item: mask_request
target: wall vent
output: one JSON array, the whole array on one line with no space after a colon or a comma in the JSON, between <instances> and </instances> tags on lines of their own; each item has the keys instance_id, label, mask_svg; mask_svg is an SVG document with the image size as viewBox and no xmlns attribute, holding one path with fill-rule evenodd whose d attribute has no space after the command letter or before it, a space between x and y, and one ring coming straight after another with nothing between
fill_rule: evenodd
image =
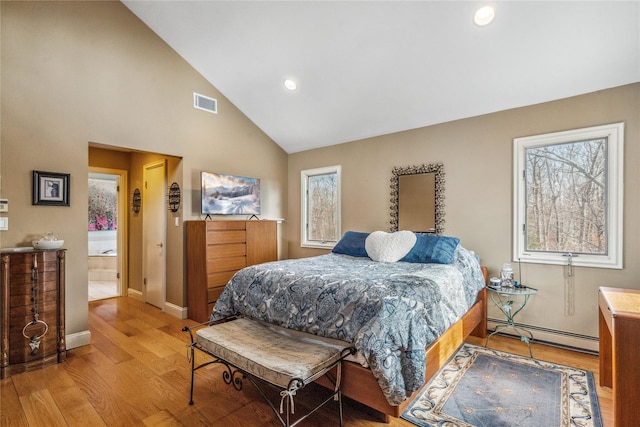
<instances>
[{"instance_id":1,"label":"wall vent","mask_svg":"<svg viewBox=\"0 0 640 427\"><path fill-rule=\"evenodd\" d=\"M217 114L217 100L194 92L194 107L202 110Z\"/></svg>"}]
</instances>

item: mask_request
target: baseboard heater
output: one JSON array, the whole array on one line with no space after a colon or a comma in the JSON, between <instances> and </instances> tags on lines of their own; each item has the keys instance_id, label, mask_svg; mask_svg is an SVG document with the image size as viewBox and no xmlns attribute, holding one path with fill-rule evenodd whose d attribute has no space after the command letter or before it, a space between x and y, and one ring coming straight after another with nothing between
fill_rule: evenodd
<instances>
[{"instance_id":1,"label":"baseboard heater","mask_svg":"<svg viewBox=\"0 0 640 427\"><path fill-rule=\"evenodd\" d=\"M591 336L553 329L520 323L515 323L516 326L532 331L534 339L533 343L539 343L569 350L577 351L589 354L598 355L599 345L599 341L597 337ZM494 330L496 326L502 326L507 325L506 321L499 319L488 318L489 333ZM518 337L511 327L500 333L497 335L505 335Z\"/></svg>"}]
</instances>

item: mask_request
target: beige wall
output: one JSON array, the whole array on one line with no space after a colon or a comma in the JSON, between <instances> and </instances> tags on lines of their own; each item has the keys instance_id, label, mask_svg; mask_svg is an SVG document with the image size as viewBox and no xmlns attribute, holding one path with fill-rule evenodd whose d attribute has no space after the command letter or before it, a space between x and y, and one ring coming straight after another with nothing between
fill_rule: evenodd
<instances>
[{"instance_id":1,"label":"beige wall","mask_svg":"<svg viewBox=\"0 0 640 427\"><path fill-rule=\"evenodd\" d=\"M199 174L201 170L254 176L262 179L263 218L286 218L281 230L280 257L301 257L325 252L300 248L300 169L342 164L343 231L389 229L389 182L392 167L443 161L446 174L446 234L461 237L463 246L476 251L494 275L511 254L512 166L512 139L517 137L621 121L625 121L625 268L621 270L575 269L577 310L574 316L564 316L563 269L555 266L523 265L524 282L541 290L521 317L525 323L592 336L596 335L597 286L604 285L640 288L640 230L636 220L640 202L638 161L640 157L640 83L568 99L295 154L288 156L119 2L1 2L1 73L0 197L10 200L9 232L0 232L1 247L26 246L33 237L50 230L65 239L68 251L67 276L67 332L71 334L87 330L87 278L86 209L89 142L140 151L130 163L130 189L140 185L143 163L157 155L168 158L168 182L179 182L184 198L179 213L181 227L168 226L167 301L180 306L185 304L182 221L199 218ZM31 206L31 170L71 173L71 207ZM141 263L134 253L140 253L141 222L130 219L130 280L132 289L140 289ZM192 109L193 91L218 99L219 115Z\"/></svg>"},{"instance_id":2,"label":"beige wall","mask_svg":"<svg viewBox=\"0 0 640 427\"><path fill-rule=\"evenodd\" d=\"M617 122L625 122L624 270L575 268L576 307L574 316L565 316L564 267L522 264L522 272L524 283L540 290L518 320L536 326L597 337L597 288L602 285L640 289L640 229L638 225L640 167L640 83L576 97L443 124L289 155L289 200L288 219L289 257L294 258L319 254L327 251L300 248L300 170L339 164L342 168L342 231L351 230L368 231L389 230L390 180L392 167L443 161L446 175L445 205L445 234L459 237L463 246L476 252L493 275L497 274L503 262L510 262L512 252L512 172L513 138ZM499 318L498 313L493 309L489 316Z\"/></svg>"},{"instance_id":3,"label":"beige wall","mask_svg":"<svg viewBox=\"0 0 640 427\"><path fill-rule=\"evenodd\" d=\"M32 238L50 230L64 239L67 250L66 325L68 334L80 333L88 329L87 288L87 181L90 143L129 148L141 152L131 159L129 181L132 186L139 186L142 175L141 167L152 152L168 157L168 182L179 182L184 198L180 212L180 227L174 227L169 213L167 264L167 301L178 306L186 306L183 271L183 220L199 218L199 174L201 170L261 177L264 218L283 218L287 202L287 154L119 2L2 2L1 6L1 118L0 153L1 197L9 199L9 231L0 233L1 247L27 246ZM71 173L71 207L31 206L31 170ZM140 290L140 259L135 259L141 235L140 224L132 220L130 226L130 286ZM193 91L216 98L220 112L216 115L193 108ZM120 167L115 164L94 165L104 167Z\"/></svg>"}]
</instances>

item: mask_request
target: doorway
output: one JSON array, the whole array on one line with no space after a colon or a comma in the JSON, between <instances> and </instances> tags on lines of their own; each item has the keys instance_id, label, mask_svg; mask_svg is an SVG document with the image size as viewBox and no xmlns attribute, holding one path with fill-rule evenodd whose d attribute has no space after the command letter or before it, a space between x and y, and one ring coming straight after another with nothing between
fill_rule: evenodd
<instances>
[{"instance_id":1,"label":"doorway","mask_svg":"<svg viewBox=\"0 0 640 427\"><path fill-rule=\"evenodd\" d=\"M126 222L124 193L119 190L126 187L126 171L122 170L99 168L89 168L88 185L88 300L90 301L121 296L123 287L122 276L125 247L123 241L126 231Z\"/></svg>"},{"instance_id":2,"label":"doorway","mask_svg":"<svg viewBox=\"0 0 640 427\"><path fill-rule=\"evenodd\" d=\"M89 143L89 173L120 174L119 208L118 233L118 251L120 296L135 298L156 306L163 310L177 310L175 302L167 303L168 296L182 291L171 287L182 285L183 231L178 221L174 219L175 227L168 227L167 186L170 177L181 185L181 158L160 153L144 152L96 143ZM145 240L148 234L145 230L146 226L157 229L158 237L150 237L148 245ZM147 206L149 190L156 192L153 198L158 202ZM159 256L155 259L157 267L150 266L148 256L154 254ZM158 179L148 177L147 173L158 172ZM178 303L177 307L182 307L180 298ZM172 268L168 269L167 263L171 264ZM180 211L173 216L178 217ZM156 226L151 225L156 220Z\"/></svg>"}]
</instances>

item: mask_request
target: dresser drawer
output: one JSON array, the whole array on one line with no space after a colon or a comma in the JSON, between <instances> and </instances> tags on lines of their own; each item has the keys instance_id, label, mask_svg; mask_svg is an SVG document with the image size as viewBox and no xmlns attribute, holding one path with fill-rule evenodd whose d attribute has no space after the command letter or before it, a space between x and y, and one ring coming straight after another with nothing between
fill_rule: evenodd
<instances>
[{"instance_id":1,"label":"dresser drawer","mask_svg":"<svg viewBox=\"0 0 640 427\"><path fill-rule=\"evenodd\" d=\"M12 282L9 288L9 293L11 297L29 295L33 295L33 286L37 287L37 293L56 291L57 287L56 277L54 273L43 276L36 282L32 282L30 277L27 281L16 283Z\"/></svg>"},{"instance_id":2,"label":"dresser drawer","mask_svg":"<svg viewBox=\"0 0 640 427\"><path fill-rule=\"evenodd\" d=\"M38 359L56 353L57 351L58 330L57 325L57 313L55 311L47 313L39 313L38 319L44 322L48 325L48 330L42 338L39 350L37 354L31 354L31 349L29 346L30 340L23 335L23 330L29 338L34 334L42 334L46 327L41 323L31 325L33 318L32 314L25 316L12 316L9 321L10 328L9 341L11 343L9 361L11 364L18 363L22 363Z\"/></svg>"},{"instance_id":3,"label":"dresser drawer","mask_svg":"<svg viewBox=\"0 0 640 427\"><path fill-rule=\"evenodd\" d=\"M207 289L214 287L222 286L222 287L226 285L236 272L237 271L227 271L223 272L208 274L207 279Z\"/></svg>"},{"instance_id":4,"label":"dresser drawer","mask_svg":"<svg viewBox=\"0 0 640 427\"><path fill-rule=\"evenodd\" d=\"M207 298L208 303L215 303L221 294L224 290L225 286L218 286L220 287L216 287L208 288L208 300Z\"/></svg>"},{"instance_id":5,"label":"dresser drawer","mask_svg":"<svg viewBox=\"0 0 640 427\"><path fill-rule=\"evenodd\" d=\"M224 230L222 231L207 231L207 245L216 245L232 243L246 243L246 230Z\"/></svg>"},{"instance_id":6,"label":"dresser drawer","mask_svg":"<svg viewBox=\"0 0 640 427\"><path fill-rule=\"evenodd\" d=\"M207 232L211 231L220 230L245 230L246 228L245 221L205 221L206 227Z\"/></svg>"},{"instance_id":7,"label":"dresser drawer","mask_svg":"<svg viewBox=\"0 0 640 427\"><path fill-rule=\"evenodd\" d=\"M49 299L38 300L38 313L41 315L45 313L56 313L57 309L57 300L55 294L53 300ZM14 318L15 317L33 316L33 304L31 301L28 305L23 305L11 306L10 313L10 317Z\"/></svg>"},{"instance_id":8,"label":"dresser drawer","mask_svg":"<svg viewBox=\"0 0 640 427\"><path fill-rule=\"evenodd\" d=\"M32 350L29 345L30 341L21 334L18 336L11 335L12 345L9 354L9 364L16 364L40 360L45 357L56 354L58 350L57 347L57 331L55 327L50 327L47 333L40 341L37 353L32 354Z\"/></svg>"},{"instance_id":9,"label":"dresser drawer","mask_svg":"<svg viewBox=\"0 0 640 427\"><path fill-rule=\"evenodd\" d=\"M10 271L11 281L12 281L16 278L15 276L25 275L31 276L33 265L33 258L36 257L38 274L42 274L44 272L57 272L57 261L55 252L49 254L33 255L29 253L21 254L22 256L12 260L9 271Z\"/></svg>"},{"instance_id":10,"label":"dresser drawer","mask_svg":"<svg viewBox=\"0 0 640 427\"><path fill-rule=\"evenodd\" d=\"M210 274L213 273L228 271L236 271L242 268L246 267L246 256L236 256L238 257L216 258L211 258L207 259L207 270Z\"/></svg>"},{"instance_id":11,"label":"dresser drawer","mask_svg":"<svg viewBox=\"0 0 640 427\"><path fill-rule=\"evenodd\" d=\"M208 261L212 259L223 258L227 258L241 256L246 256L246 245L243 243L238 243L236 244L212 245L207 246L207 253L206 257Z\"/></svg>"},{"instance_id":12,"label":"dresser drawer","mask_svg":"<svg viewBox=\"0 0 640 427\"><path fill-rule=\"evenodd\" d=\"M23 294L13 295L10 298L10 307L29 306L33 306L33 296L32 292L27 294ZM39 303L56 303L58 296L54 285L53 289L43 293L38 293L37 298Z\"/></svg>"}]
</instances>

